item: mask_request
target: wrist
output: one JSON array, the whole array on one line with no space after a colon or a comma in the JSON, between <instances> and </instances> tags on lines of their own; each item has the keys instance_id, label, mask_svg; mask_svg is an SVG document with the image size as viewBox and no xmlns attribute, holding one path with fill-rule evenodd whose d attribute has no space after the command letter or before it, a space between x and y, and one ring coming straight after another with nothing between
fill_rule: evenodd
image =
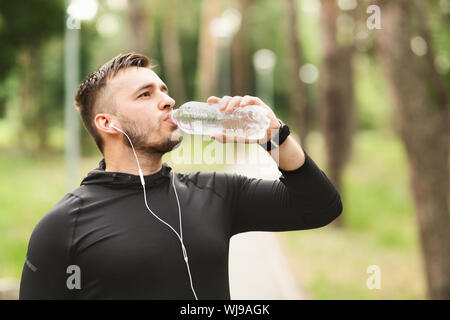
<instances>
[{"instance_id":1,"label":"wrist","mask_svg":"<svg viewBox=\"0 0 450 320\"><path fill-rule=\"evenodd\" d=\"M306 160L306 156L301 146L290 136L286 140L280 147L269 153L275 161L280 169L286 171L292 171L297 169L303 166Z\"/></svg>"},{"instance_id":2,"label":"wrist","mask_svg":"<svg viewBox=\"0 0 450 320\"><path fill-rule=\"evenodd\" d=\"M283 144L290 134L290 132L289 127L285 124L279 119L278 119L280 126L273 135L271 131L268 135L269 139L266 142L258 144L267 151L270 151L274 149L279 147L282 143ZM273 131L273 129L270 130Z\"/></svg>"}]
</instances>

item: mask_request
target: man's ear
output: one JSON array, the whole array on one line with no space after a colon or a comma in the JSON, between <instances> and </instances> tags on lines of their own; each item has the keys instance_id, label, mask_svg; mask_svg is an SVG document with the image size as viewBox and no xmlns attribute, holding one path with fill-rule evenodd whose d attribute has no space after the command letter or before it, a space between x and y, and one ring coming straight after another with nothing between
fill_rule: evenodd
<instances>
[{"instance_id":1,"label":"man's ear","mask_svg":"<svg viewBox=\"0 0 450 320\"><path fill-rule=\"evenodd\" d=\"M95 116L94 121L95 125L99 131L99 132L103 132L111 134L112 133L117 133L117 130L110 126L110 124L114 124L114 120L111 116L111 115L103 113L100 113Z\"/></svg>"}]
</instances>

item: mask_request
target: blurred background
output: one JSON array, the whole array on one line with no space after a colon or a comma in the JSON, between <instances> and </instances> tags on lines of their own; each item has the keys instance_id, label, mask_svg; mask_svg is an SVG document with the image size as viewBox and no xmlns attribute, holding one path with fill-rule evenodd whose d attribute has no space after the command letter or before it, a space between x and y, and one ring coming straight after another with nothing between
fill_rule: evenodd
<instances>
[{"instance_id":1,"label":"blurred background","mask_svg":"<svg viewBox=\"0 0 450 320\"><path fill-rule=\"evenodd\" d=\"M82 79L99 66L121 52L136 51L151 56L157 74L167 83L178 106L189 100L203 101L210 95L252 95L261 97L290 128L295 137L341 192L344 208L342 216L330 225L320 229L277 234L295 282L305 297L312 299L450 299L449 157L448 98L450 79L450 0L393 0L389 1L341 0L74 0L0 1L0 286L9 290L20 278L30 235L35 225L65 194L78 186L82 178L103 158L81 122L73 106L73 95ZM173 165L177 172L199 170L225 170L226 165L200 164ZM370 277L376 275L369 266L379 267L380 287Z\"/></svg>"}]
</instances>

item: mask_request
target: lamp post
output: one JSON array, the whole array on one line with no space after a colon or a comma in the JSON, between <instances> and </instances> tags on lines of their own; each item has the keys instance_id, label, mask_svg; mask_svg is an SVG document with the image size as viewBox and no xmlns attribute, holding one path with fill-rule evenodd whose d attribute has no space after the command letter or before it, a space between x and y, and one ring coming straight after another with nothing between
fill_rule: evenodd
<instances>
[{"instance_id":1,"label":"lamp post","mask_svg":"<svg viewBox=\"0 0 450 320\"><path fill-rule=\"evenodd\" d=\"M79 147L79 119L73 105L73 99L79 83L79 39L81 24L81 20L90 20L95 16L97 9L97 4L95 0L66 0L67 6L67 12L65 28L64 46L65 82L65 99L64 110L66 141L65 155L66 173L67 182L66 187L69 192L73 190L77 185L78 181L78 166L80 154Z\"/></svg>"}]
</instances>

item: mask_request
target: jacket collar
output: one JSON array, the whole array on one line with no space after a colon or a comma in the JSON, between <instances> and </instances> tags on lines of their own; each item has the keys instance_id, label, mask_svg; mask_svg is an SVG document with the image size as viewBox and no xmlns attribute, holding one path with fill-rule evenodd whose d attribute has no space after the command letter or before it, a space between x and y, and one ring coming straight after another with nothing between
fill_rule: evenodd
<instances>
[{"instance_id":1,"label":"jacket collar","mask_svg":"<svg viewBox=\"0 0 450 320\"><path fill-rule=\"evenodd\" d=\"M110 172L105 171L106 167L104 159L102 159L99 163L97 168L89 172L87 176L82 180L81 185L97 184L104 185L122 187L120 186L135 187L141 187L141 183L139 175L135 175L126 173L118 172ZM172 168L165 163L163 163L161 168L158 172L148 175L144 176L146 186L154 186L164 182L170 180L170 173Z\"/></svg>"}]
</instances>

